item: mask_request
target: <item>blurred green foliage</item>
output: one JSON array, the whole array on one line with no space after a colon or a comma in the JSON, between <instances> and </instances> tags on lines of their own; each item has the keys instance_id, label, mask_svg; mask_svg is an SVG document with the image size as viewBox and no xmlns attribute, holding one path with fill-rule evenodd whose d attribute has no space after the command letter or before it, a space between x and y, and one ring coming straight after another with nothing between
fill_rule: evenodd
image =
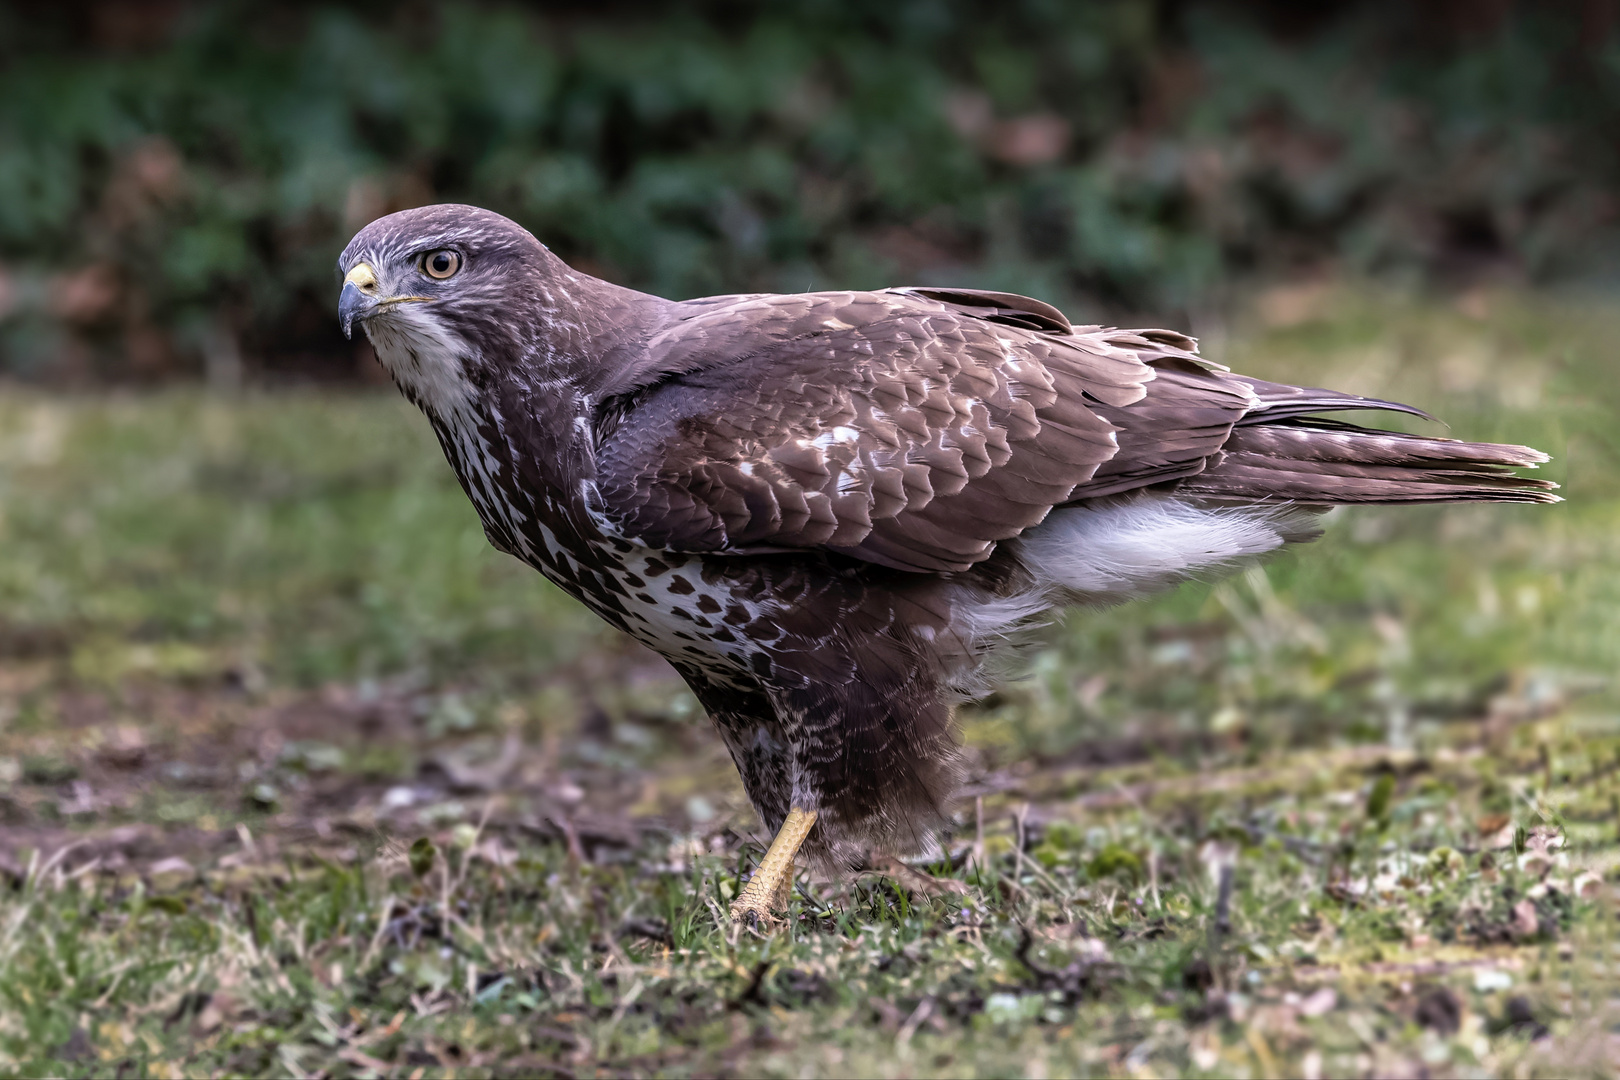
<instances>
[{"instance_id":1,"label":"blurred green foliage","mask_svg":"<svg viewBox=\"0 0 1620 1080\"><path fill-rule=\"evenodd\" d=\"M353 230L377 214L430 201L469 201L507 212L584 268L666 295L946 281L1035 291L1086 311L1200 306L1233 276L1286 274L1329 262L1356 270L1427 275L1484 263L1539 279L1598 272L1615 236L1613 131L1620 114L1620 68L1601 4L1493 6L1346 4L1284 19L1265 5L1027 0L990 6L955 0L785 0L776 4L525 8L487 4L307 5L69 3L54 11L0 5L0 371L152 377L203 366L231 378L239 363L282 370L354 369L330 316L334 257Z\"/></svg>"}]
</instances>

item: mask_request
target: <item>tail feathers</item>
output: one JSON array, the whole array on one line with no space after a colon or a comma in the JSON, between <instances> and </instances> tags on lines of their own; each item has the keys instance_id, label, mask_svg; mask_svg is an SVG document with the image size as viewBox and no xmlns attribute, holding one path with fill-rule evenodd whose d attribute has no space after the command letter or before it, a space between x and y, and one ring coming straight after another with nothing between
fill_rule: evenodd
<instances>
[{"instance_id":1,"label":"tail feathers","mask_svg":"<svg viewBox=\"0 0 1620 1080\"><path fill-rule=\"evenodd\" d=\"M1257 405L1237 423L1239 427L1275 424L1281 421L1326 412L1370 410L1396 412L1438 422L1432 415L1413 406L1398 402L1361 396L1327 389L1302 387L1264 381L1241 375L1229 376L1247 384L1258 397Z\"/></svg>"},{"instance_id":2,"label":"tail feathers","mask_svg":"<svg viewBox=\"0 0 1620 1080\"><path fill-rule=\"evenodd\" d=\"M1533 467L1548 460L1545 454L1527 447L1430 438L1370 429L1314 417L1236 427L1220 454L1212 458L1203 472L1179 482L1179 493L1217 498L1268 499L1324 504L1449 502L1453 501L1558 502L1555 483L1517 475L1512 469Z\"/></svg>"}]
</instances>

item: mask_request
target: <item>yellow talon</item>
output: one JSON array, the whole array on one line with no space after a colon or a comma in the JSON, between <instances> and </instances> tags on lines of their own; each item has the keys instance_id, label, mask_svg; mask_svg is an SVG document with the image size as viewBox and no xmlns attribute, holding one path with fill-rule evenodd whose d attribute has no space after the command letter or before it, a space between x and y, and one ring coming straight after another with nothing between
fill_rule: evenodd
<instances>
[{"instance_id":1,"label":"yellow talon","mask_svg":"<svg viewBox=\"0 0 1620 1080\"><path fill-rule=\"evenodd\" d=\"M817 813L796 808L790 810L764 857L740 895L731 905L730 914L733 920L742 920L752 913L762 922L770 921L774 910L784 910L791 895L795 858L817 818Z\"/></svg>"}]
</instances>

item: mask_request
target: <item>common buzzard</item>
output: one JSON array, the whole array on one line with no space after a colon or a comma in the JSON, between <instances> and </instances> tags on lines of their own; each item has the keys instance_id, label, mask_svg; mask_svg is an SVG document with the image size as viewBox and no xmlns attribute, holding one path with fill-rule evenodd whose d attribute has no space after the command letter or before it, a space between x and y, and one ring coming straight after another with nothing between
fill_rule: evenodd
<instances>
[{"instance_id":1,"label":"common buzzard","mask_svg":"<svg viewBox=\"0 0 1620 1080\"><path fill-rule=\"evenodd\" d=\"M790 880L797 850L845 865L873 849L918 849L941 823L957 777L951 703L982 692L997 648L1063 606L1126 600L1314 536L1313 516L1333 504L1465 501L1553 502L1552 484L1512 472L1548 460L1533 449L1369 430L1318 414L1371 409L1426 415L1406 405L1243 377L1198 357L1194 340L1174 331L1075 326L1054 306L1014 294L947 288L719 296L677 303L578 273L511 220L472 206L440 205L392 214L361 229L340 257L342 329L362 324L395 383L428 417L492 544L533 566L608 622L667 657L715 721L761 819L779 835L732 914L767 915Z\"/></svg>"}]
</instances>

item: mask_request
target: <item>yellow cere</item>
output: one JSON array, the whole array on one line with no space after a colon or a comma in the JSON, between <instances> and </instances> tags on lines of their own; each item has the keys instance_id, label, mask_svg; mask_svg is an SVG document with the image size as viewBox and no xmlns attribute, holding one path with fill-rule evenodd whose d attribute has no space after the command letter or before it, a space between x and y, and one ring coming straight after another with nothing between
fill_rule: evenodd
<instances>
[{"instance_id":1,"label":"yellow cere","mask_svg":"<svg viewBox=\"0 0 1620 1080\"><path fill-rule=\"evenodd\" d=\"M346 284L353 284L362 290L366 290L376 287L377 279L373 269L368 263L362 262L355 265L347 274L344 280Z\"/></svg>"}]
</instances>

